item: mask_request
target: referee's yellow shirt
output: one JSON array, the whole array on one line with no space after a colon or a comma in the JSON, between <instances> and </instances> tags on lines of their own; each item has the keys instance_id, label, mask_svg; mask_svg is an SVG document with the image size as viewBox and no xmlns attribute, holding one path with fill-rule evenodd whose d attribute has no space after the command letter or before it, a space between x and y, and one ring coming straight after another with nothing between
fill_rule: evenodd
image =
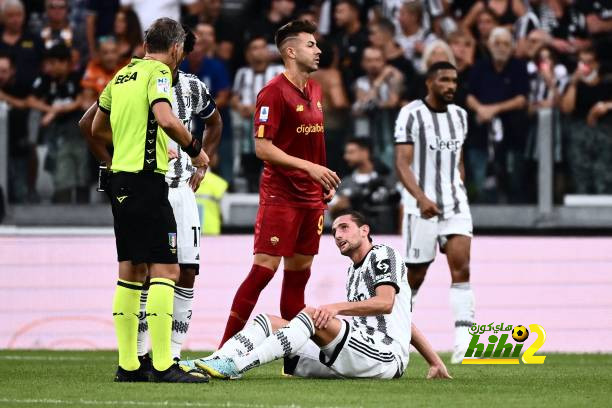
<instances>
[{"instance_id":1,"label":"referee's yellow shirt","mask_svg":"<svg viewBox=\"0 0 612 408\"><path fill-rule=\"evenodd\" d=\"M130 63L121 69L107 85L99 97L98 105L101 110L110 114L114 150L112 164L112 172L129 172L152 171L164 174L168 168L167 143L167 135L158 125L152 110L153 105L159 102L171 104L172 92L172 73L168 66L158 61L133 58Z\"/></svg>"}]
</instances>

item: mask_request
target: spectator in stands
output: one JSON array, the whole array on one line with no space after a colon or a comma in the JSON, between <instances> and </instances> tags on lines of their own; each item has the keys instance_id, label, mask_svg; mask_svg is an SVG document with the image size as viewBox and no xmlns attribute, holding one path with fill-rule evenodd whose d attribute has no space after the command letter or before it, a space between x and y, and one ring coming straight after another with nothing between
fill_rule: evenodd
<instances>
[{"instance_id":1,"label":"spectator in stands","mask_svg":"<svg viewBox=\"0 0 612 408\"><path fill-rule=\"evenodd\" d=\"M526 37L518 41L515 56L519 58L531 59L535 58L536 53L541 47L552 44L552 38L549 33L541 29L535 29L530 31Z\"/></svg>"},{"instance_id":2,"label":"spectator in stands","mask_svg":"<svg viewBox=\"0 0 612 408\"><path fill-rule=\"evenodd\" d=\"M112 37L108 36L104 36L99 39L96 51L97 58L90 61L86 68L81 84L83 91L82 100L84 109L88 109L96 100L106 85L113 77L120 67L119 62L119 57L116 40Z\"/></svg>"},{"instance_id":3,"label":"spectator in stands","mask_svg":"<svg viewBox=\"0 0 612 408\"><path fill-rule=\"evenodd\" d=\"M381 50L383 53L386 63L396 68L403 74L404 78L402 100L407 102L416 99L418 96L417 87L415 86L416 72L411 61L406 58L403 50L399 45L395 38L395 26L392 21L385 18L382 18L370 25L370 32L369 39L372 46Z\"/></svg>"},{"instance_id":4,"label":"spectator in stands","mask_svg":"<svg viewBox=\"0 0 612 408\"><path fill-rule=\"evenodd\" d=\"M474 62L475 50L476 44L474 39L468 31L463 29L459 29L448 36L448 43L453 55L455 62L454 64L457 69L458 78L457 90L455 96L455 103L464 108L467 109L466 101L468 93L468 85L469 75ZM471 125L467 127L471 130Z\"/></svg>"},{"instance_id":5,"label":"spectator in stands","mask_svg":"<svg viewBox=\"0 0 612 408\"><path fill-rule=\"evenodd\" d=\"M475 2L468 13L463 20L462 24L465 29L470 29L475 22L478 15L482 10L489 10L494 16L499 24L499 25L504 26L509 30L511 30L515 22L527 12L523 0L480 0Z\"/></svg>"},{"instance_id":6,"label":"spectator in stands","mask_svg":"<svg viewBox=\"0 0 612 408\"><path fill-rule=\"evenodd\" d=\"M267 42L270 55L274 60L281 59L274 41L274 37L277 30L291 19L295 10L295 0L271 0L268 8L264 15L249 22L245 35L247 39L255 36L265 38Z\"/></svg>"},{"instance_id":7,"label":"spectator in stands","mask_svg":"<svg viewBox=\"0 0 612 408\"><path fill-rule=\"evenodd\" d=\"M113 34L116 15L119 8L119 0L87 0L86 11L86 33L90 59L94 59L98 57L97 53L98 47L97 39L104 36L108 36Z\"/></svg>"},{"instance_id":8,"label":"spectator in stands","mask_svg":"<svg viewBox=\"0 0 612 408\"><path fill-rule=\"evenodd\" d=\"M398 230L398 205L400 198L395 179L391 176L388 168L379 162L377 166L372 159L371 145L367 139L355 138L347 141L344 153L344 158L348 165L353 171L350 175L344 177L336 194L330 205L331 216L341 211L348 209L356 210L367 216L372 223L373 232L380 234L395 234Z\"/></svg>"},{"instance_id":9,"label":"spectator in stands","mask_svg":"<svg viewBox=\"0 0 612 408\"><path fill-rule=\"evenodd\" d=\"M48 72L35 80L31 94L28 98L28 105L45 113L40 124L46 128L45 137L48 147L45 168L52 173L54 185L54 192L53 201L59 203L68 203L72 201L72 193L76 188L76 201L81 203L88 202L89 198L88 183L88 164L86 159L88 152L84 139L81 137L78 122L82 113L80 95L80 77L75 73L71 71L71 59L70 50L65 45L60 43L48 50L45 56Z\"/></svg>"},{"instance_id":10,"label":"spectator in stands","mask_svg":"<svg viewBox=\"0 0 612 408\"><path fill-rule=\"evenodd\" d=\"M357 77L362 75L361 60L363 51L369 42L367 28L363 26L360 17L360 11L359 4L354 0L341 0L336 2L334 13L334 19L339 30L332 40L336 44L339 60L339 67L343 77L343 81L346 89L352 94L352 90L351 86Z\"/></svg>"},{"instance_id":11,"label":"spectator in stands","mask_svg":"<svg viewBox=\"0 0 612 408\"><path fill-rule=\"evenodd\" d=\"M223 61L215 56L216 42L214 27L210 24L198 23L195 30L196 38L195 48L181 65L180 69L198 76L208 87L220 113L224 124L219 149L219 155L224 158L219 163L219 174L231 183L233 179L233 138L230 112L229 107L231 88L229 73ZM201 134L202 129L195 129L196 134Z\"/></svg>"},{"instance_id":12,"label":"spectator in stands","mask_svg":"<svg viewBox=\"0 0 612 408\"><path fill-rule=\"evenodd\" d=\"M473 68L469 80L469 94L467 98L467 106L475 113L477 125L470 134L471 144L466 147L466 156L475 190L481 200L487 172L489 140L495 148L494 167L497 186L508 195L506 199L512 203L521 203L527 200L523 183L523 164L527 124L526 110L529 85L526 66L524 62L513 57L513 41L509 30L503 27L496 27L489 37L491 58L478 61Z\"/></svg>"},{"instance_id":13,"label":"spectator in stands","mask_svg":"<svg viewBox=\"0 0 612 408\"><path fill-rule=\"evenodd\" d=\"M114 23L114 34L117 40L118 51L120 60L122 64L129 62L132 57L136 56L140 57L144 56L143 41L143 37L140 22L135 12L129 8L125 10L120 10L116 15Z\"/></svg>"},{"instance_id":14,"label":"spectator in stands","mask_svg":"<svg viewBox=\"0 0 612 408\"><path fill-rule=\"evenodd\" d=\"M442 40L436 39L426 45L421 62L420 72L426 72L430 66L437 62L448 62L454 65L456 64L455 58L451 49L447 43ZM416 90L416 94L417 98L423 98L427 95L426 78L426 74L418 74L412 85Z\"/></svg>"},{"instance_id":15,"label":"spectator in stands","mask_svg":"<svg viewBox=\"0 0 612 408\"><path fill-rule=\"evenodd\" d=\"M351 110L355 118L355 136L360 137L369 137L372 141L374 154L386 163L391 163L393 158L393 126L396 110L399 106L402 84L404 80L402 73L392 66L385 63L384 57L381 50L373 47L368 47L363 51L362 66L366 74L355 81L354 87L356 98Z\"/></svg>"},{"instance_id":16,"label":"spectator in stands","mask_svg":"<svg viewBox=\"0 0 612 408\"><path fill-rule=\"evenodd\" d=\"M318 82L321 86L323 111L325 112L324 119L324 124L326 139L327 166L335 171L341 177L347 173L348 169L342 157L344 150L345 141L349 130L347 125L350 121L349 111L350 105L342 80L342 76L338 68L336 68L334 50L332 44L328 41L318 41L317 45L321 51L319 62L319 69L311 74L311 78Z\"/></svg>"},{"instance_id":17,"label":"spectator in stands","mask_svg":"<svg viewBox=\"0 0 612 408\"><path fill-rule=\"evenodd\" d=\"M554 20L552 24L552 29L550 33L554 38L552 44L565 62L571 61L573 55L579 50L590 46L591 42L589 38L589 33L584 13L581 11L577 1L571 0L560 0L556 1L551 1L550 5L554 13Z\"/></svg>"},{"instance_id":18,"label":"spectator in stands","mask_svg":"<svg viewBox=\"0 0 612 408\"><path fill-rule=\"evenodd\" d=\"M571 117L567 158L574 185L575 192L579 194L612 194L612 82L600 74L600 64L594 49L584 49L579 54L579 63L571 78L566 91L561 100L561 110Z\"/></svg>"},{"instance_id":19,"label":"spectator in stands","mask_svg":"<svg viewBox=\"0 0 612 408\"><path fill-rule=\"evenodd\" d=\"M426 42L433 39L422 25L423 19L423 7L420 0L405 1L399 9L398 19L400 30L396 37L396 40L403 50L406 58L411 61L416 69L420 71L421 65L421 58Z\"/></svg>"},{"instance_id":20,"label":"spectator in stands","mask_svg":"<svg viewBox=\"0 0 612 408\"><path fill-rule=\"evenodd\" d=\"M254 37L248 42L245 55L248 66L238 68L234 79L233 93L230 103L231 107L234 112L233 121L234 139L238 148L234 150L234 176L240 175L245 181L249 192L257 192L259 187L259 178L263 163L255 155L253 135L253 115L255 111L256 98L260 90L273 78L284 71L284 66L277 64L270 64L270 57L267 46L267 40L263 37Z\"/></svg>"},{"instance_id":21,"label":"spectator in stands","mask_svg":"<svg viewBox=\"0 0 612 408\"><path fill-rule=\"evenodd\" d=\"M39 37L32 34L25 29L25 11L23 3L19 0L4 0L0 9L2 18L3 25L0 36L0 50L10 54L15 64L20 69L16 70L14 81L19 86L29 88L33 80L38 76L41 62L43 47Z\"/></svg>"},{"instance_id":22,"label":"spectator in stands","mask_svg":"<svg viewBox=\"0 0 612 408\"><path fill-rule=\"evenodd\" d=\"M46 22L40 34L44 46L47 50L58 44L63 44L70 49L73 69L78 70L81 66L81 57L87 54L87 46L84 38L80 38L75 28L71 23L68 17L68 0L46 0Z\"/></svg>"},{"instance_id":23,"label":"spectator in stands","mask_svg":"<svg viewBox=\"0 0 612 408\"><path fill-rule=\"evenodd\" d=\"M140 34L144 34L144 30L147 30L154 20L161 17L167 17L177 21L181 21L181 6L184 6L185 10L189 16L197 16L201 9L201 3L197 0L120 0L120 5L125 9L131 8L137 15L143 32Z\"/></svg>"},{"instance_id":24,"label":"spectator in stands","mask_svg":"<svg viewBox=\"0 0 612 408\"><path fill-rule=\"evenodd\" d=\"M231 62L234 56L235 50L242 45L239 30L235 29L237 21L226 16L222 11L222 0L201 0L201 11L198 17L198 22L206 23L213 25L216 34L217 42L216 55L221 59L227 63ZM237 23L243 24L242 20Z\"/></svg>"},{"instance_id":25,"label":"spectator in stands","mask_svg":"<svg viewBox=\"0 0 612 408\"><path fill-rule=\"evenodd\" d=\"M495 27L499 26L499 22L493 12L488 9L483 9L477 14L476 18L475 33L477 41L477 51L476 60L480 60L486 58L490 58L489 51L488 41L490 34Z\"/></svg>"},{"instance_id":26,"label":"spectator in stands","mask_svg":"<svg viewBox=\"0 0 612 408\"><path fill-rule=\"evenodd\" d=\"M4 102L9 106L7 127L8 137L8 146L9 162L1 164L8 167L8 197L10 202L21 203L28 201L37 201L35 189L35 176L32 181L30 162L36 157L35 145L28 139L28 121L29 111L26 100L28 92L26 87L19 85L16 81L16 69L12 55L0 50L0 102Z\"/></svg>"}]
</instances>

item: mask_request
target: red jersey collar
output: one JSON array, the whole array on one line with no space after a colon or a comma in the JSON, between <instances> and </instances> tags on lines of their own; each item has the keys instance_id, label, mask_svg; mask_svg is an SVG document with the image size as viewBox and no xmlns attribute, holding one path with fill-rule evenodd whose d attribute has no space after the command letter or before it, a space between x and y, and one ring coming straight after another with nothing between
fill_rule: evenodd
<instances>
[{"instance_id":1,"label":"red jersey collar","mask_svg":"<svg viewBox=\"0 0 612 408\"><path fill-rule=\"evenodd\" d=\"M308 90L310 81L309 77L304 88L304 91L301 90L294 84L288 79L284 72L282 72L281 75L284 81L285 81L304 99L308 101L310 101L310 95L304 92Z\"/></svg>"}]
</instances>

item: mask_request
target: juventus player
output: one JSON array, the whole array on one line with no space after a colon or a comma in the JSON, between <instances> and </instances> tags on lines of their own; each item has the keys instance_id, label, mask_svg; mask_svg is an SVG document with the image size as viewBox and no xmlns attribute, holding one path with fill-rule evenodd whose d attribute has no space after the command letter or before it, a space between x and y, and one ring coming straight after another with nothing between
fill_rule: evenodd
<instances>
[{"instance_id":1,"label":"juventus player","mask_svg":"<svg viewBox=\"0 0 612 408\"><path fill-rule=\"evenodd\" d=\"M169 189L168 198L173 210L177 226L176 246L180 272L180 277L175 287L171 343L171 348L174 359L179 360L182 345L185 339L191 318L195 276L199 273L200 233L201 227L198 208L195 199L195 193L204 177L207 168L194 168L191 164L191 158L170 138L168 142L169 160L169 168L165 176ZM215 154L220 141L222 126L222 120L207 86L194 75L183 72L177 68L173 76L173 90L172 111L189 130L193 116L203 120L206 125L202 143L203 148L210 158ZM105 146L91 138L91 122L97 108L96 102L85 114L79 123L93 154L100 160L107 163L112 161ZM142 362L148 360L146 339L147 335L147 323L145 309L147 298L147 284L141 292L138 340L138 355ZM183 59L192 51L195 43L195 36L187 26L183 25L186 35Z\"/></svg>"},{"instance_id":2,"label":"juventus player","mask_svg":"<svg viewBox=\"0 0 612 408\"><path fill-rule=\"evenodd\" d=\"M408 279L412 292L412 303L424 280L428 267L435 258L437 242L442 253L446 254L452 281L450 292L450 300L455 322L455 339L451 363L458 363L462 361L470 339L468 330L474 319L474 297L469 280L469 263L472 232L472 220L463 183L464 171L462 149L467 133L467 112L452 102L457 88L457 72L455 67L446 61L433 64L428 70L426 80L428 95L422 100L416 100L402 108L397 118L395 132L396 169L403 185L403 236L405 248L405 261L408 267Z\"/></svg>"},{"instance_id":3,"label":"juventus player","mask_svg":"<svg viewBox=\"0 0 612 408\"><path fill-rule=\"evenodd\" d=\"M353 260L348 270L347 289L347 301L321 306L317 308L307 307L290 321L270 315L260 314L246 327L227 341L214 357L184 362L188 366L198 366L216 378L237 378L246 371L285 356L284 373L301 377L332 378L368 378L391 379L401 377L408 364L410 343L418 350L430 365L428 378L450 378L444 364L428 343L424 336L411 322L411 295L406 276L406 268L398 251L386 245L372 245L369 226L361 213L347 210L333 221L332 230L336 244L342 254ZM338 319L337 315L351 316L350 320Z\"/></svg>"}]
</instances>

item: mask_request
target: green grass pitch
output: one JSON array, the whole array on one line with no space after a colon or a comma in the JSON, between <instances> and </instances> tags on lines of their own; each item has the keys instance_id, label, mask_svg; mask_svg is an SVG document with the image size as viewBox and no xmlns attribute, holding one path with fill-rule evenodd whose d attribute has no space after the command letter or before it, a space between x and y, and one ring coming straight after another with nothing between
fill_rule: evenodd
<instances>
[{"instance_id":1,"label":"green grass pitch","mask_svg":"<svg viewBox=\"0 0 612 408\"><path fill-rule=\"evenodd\" d=\"M480 406L485 407L574 407L578 406L601 407L612 407L612 354L548 354L544 365L472 365L448 366L454 380L440 381L425 381L426 365L420 356L412 353L409 368L401 379L389 381L365 380L311 380L280 377L281 364L277 362L250 372L243 379L236 381L212 381L208 384L181 385L163 384L115 384L112 380L116 364L116 353L111 351L90 352L2 350L0 354L0 407L215 407L238 408L287 408L426 407ZM187 357L203 356L203 353L188 352Z\"/></svg>"}]
</instances>

